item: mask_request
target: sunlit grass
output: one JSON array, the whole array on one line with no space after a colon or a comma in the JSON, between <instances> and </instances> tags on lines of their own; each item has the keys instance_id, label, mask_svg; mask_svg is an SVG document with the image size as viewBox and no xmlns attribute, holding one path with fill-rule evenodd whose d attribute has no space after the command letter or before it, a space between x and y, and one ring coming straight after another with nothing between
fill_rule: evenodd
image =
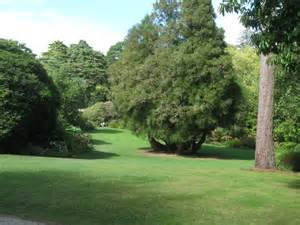
<instances>
[{"instance_id":1,"label":"sunlit grass","mask_svg":"<svg viewBox=\"0 0 300 225\"><path fill-rule=\"evenodd\" d=\"M253 166L253 151L229 149L224 147L207 145L199 154L203 157L198 158L155 156L144 154L144 150L138 150L149 147L147 142L132 135L127 131L121 130L103 129L91 134L94 140L96 152L79 156L72 159L51 158L5 155L0 155L0 214L14 215L30 219L53 222L68 225L177 225L219 224L238 225L260 224L265 225L291 225L300 224L300 176L292 173L270 173L254 172L247 170Z\"/></svg>"}]
</instances>

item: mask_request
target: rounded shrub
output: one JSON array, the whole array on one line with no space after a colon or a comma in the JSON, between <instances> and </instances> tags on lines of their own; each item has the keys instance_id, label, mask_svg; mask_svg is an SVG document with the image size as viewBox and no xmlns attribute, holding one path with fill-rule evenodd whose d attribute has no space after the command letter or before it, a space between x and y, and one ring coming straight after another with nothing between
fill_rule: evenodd
<instances>
[{"instance_id":1,"label":"rounded shrub","mask_svg":"<svg viewBox=\"0 0 300 225\"><path fill-rule=\"evenodd\" d=\"M15 41L0 39L0 148L2 152L17 153L19 147L29 142L38 143L42 143L48 140L49 136L56 127L57 109L59 102L59 96L53 83L42 66L29 49Z\"/></svg>"},{"instance_id":2,"label":"rounded shrub","mask_svg":"<svg viewBox=\"0 0 300 225\"><path fill-rule=\"evenodd\" d=\"M89 121L96 127L100 127L104 124L106 124L113 120L117 117L117 113L114 106L112 102L99 102L94 105L84 110L82 114L82 118L85 120Z\"/></svg>"}]
</instances>

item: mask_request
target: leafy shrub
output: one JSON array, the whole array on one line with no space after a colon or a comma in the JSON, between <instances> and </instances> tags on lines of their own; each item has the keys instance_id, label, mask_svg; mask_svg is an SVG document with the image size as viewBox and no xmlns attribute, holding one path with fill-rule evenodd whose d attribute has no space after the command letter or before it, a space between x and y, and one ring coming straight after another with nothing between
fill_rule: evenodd
<instances>
[{"instance_id":1,"label":"leafy shrub","mask_svg":"<svg viewBox=\"0 0 300 225\"><path fill-rule=\"evenodd\" d=\"M219 127L214 130L213 130L209 136L208 140L212 142L221 142L228 141L233 139L229 134L229 133L228 129L224 129L224 128Z\"/></svg>"},{"instance_id":2,"label":"leafy shrub","mask_svg":"<svg viewBox=\"0 0 300 225\"><path fill-rule=\"evenodd\" d=\"M225 145L230 148L241 148L242 146L242 144L240 140L238 139L231 139L233 140L229 140L225 142Z\"/></svg>"},{"instance_id":3,"label":"leafy shrub","mask_svg":"<svg viewBox=\"0 0 300 225\"><path fill-rule=\"evenodd\" d=\"M96 89L91 93L90 101L90 105L92 104L96 104L98 102L102 102L107 101L110 97L110 91L107 86L102 85L98 85L94 88Z\"/></svg>"},{"instance_id":4,"label":"leafy shrub","mask_svg":"<svg viewBox=\"0 0 300 225\"><path fill-rule=\"evenodd\" d=\"M77 123L81 130L86 131L90 131L95 129L95 127L93 123L86 118L84 118L81 114L80 117L78 119Z\"/></svg>"},{"instance_id":5,"label":"leafy shrub","mask_svg":"<svg viewBox=\"0 0 300 225\"><path fill-rule=\"evenodd\" d=\"M69 152L69 153L76 154L87 152L91 150L92 149L92 145L91 138L88 134L80 133L73 133L67 132L65 135L64 140L66 145Z\"/></svg>"},{"instance_id":6,"label":"leafy shrub","mask_svg":"<svg viewBox=\"0 0 300 225\"><path fill-rule=\"evenodd\" d=\"M277 167L280 169L287 169L295 171L300 171L300 144L298 143L289 142L285 142L277 145L276 149L276 153Z\"/></svg>"},{"instance_id":7,"label":"leafy shrub","mask_svg":"<svg viewBox=\"0 0 300 225\"><path fill-rule=\"evenodd\" d=\"M239 148L244 147L252 149L255 149L256 140L254 136L246 135L239 136L235 136L232 134L230 129L222 128L216 128L211 134L208 139L208 141L214 143L214 142L218 142L225 143L226 146L233 148Z\"/></svg>"},{"instance_id":8,"label":"leafy shrub","mask_svg":"<svg viewBox=\"0 0 300 225\"><path fill-rule=\"evenodd\" d=\"M57 110L59 103L59 95L53 83L42 66L29 49L15 41L0 39L0 148L3 152L16 153L20 153L19 147L30 142L35 143L42 143L47 141L55 129L57 116Z\"/></svg>"},{"instance_id":9,"label":"leafy shrub","mask_svg":"<svg viewBox=\"0 0 300 225\"><path fill-rule=\"evenodd\" d=\"M248 148L255 149L256 145L256 138L252 136L244 136L240 139L242 147L246 147Z\"/></svg>"},{"instance_id":10,"label":"leafy shrub","mask_svg":"<svg viewBox=\"0 0 300 225\"><path fill-rule=\"evenodd\" d=\"M83 133L81 129L80 128L69 125L65 130L59 132L59 134L56 139L51 140L49 144L46 149L47 150L41 151L38 153L41 155L53 156L62 157L69 157L74 155L91 151L93 148L91 139L90 135Z\"/></svg>"},{"instance_id":11,"label":"leafy shrub","mask_svg":"<svg viewBox=\"0 0 300 225\"><path fill-rule=\"evenodd\" d=\"M225 143L227 147L236 148L244 148L255 149L255 138L251 137L250 137L244 136L246 137L243 137L239 139L237 138L226 141L225 142Z\"/></svg>"},{"instance_id":12,"label":"leafy shrub","mask_svg":"<svg viewBox=\"0 0 300 225\"><path fill-rule=\"evenodd\" d=\"M100 102L84 110L82 114L83 119L84 119L91 122L95 127L101 127L104 122L106 124L117 117L117 114L114 106L112 102Z\"/></svg>"},{"instance_id":13,"label":"leafy shrub","mask_svg":"<svg viewBox=\"0 0 300 225\"><path fill-rule=\"evenodd\" d=\"M119 120L115 119L117 120L113 120L109 123L109 127L112 128L121 129L126 128L126 127L123 121L121 120Z\"/></svg>"}]
</instances>

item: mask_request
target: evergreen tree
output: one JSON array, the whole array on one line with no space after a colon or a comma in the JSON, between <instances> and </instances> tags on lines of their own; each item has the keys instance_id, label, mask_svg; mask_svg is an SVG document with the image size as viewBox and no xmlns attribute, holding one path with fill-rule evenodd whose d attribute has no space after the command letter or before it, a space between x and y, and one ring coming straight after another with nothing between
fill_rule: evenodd
<instances>
[{"instance_id":1,"label":"evergreen tree","mask_svg":"<svg viewBox=\"0 0 300 225\"><path fill-rule=\"evenodd\" d=\"M119 42L114 45L110 47L109 51L107 53L106 58L107 64L108 66L112 64L118 60L119 60L124 48L124 42Z\"/></svg>"},{"instance_id":2,"label":"evergreen tree","mask_svg":"<svg viewBox=\"0 0 300 225\"><path fill-rule=\"evenodd\" d=\"M132 130L139 134L148 135L151 146L155 149L176 152L182 154L195 153L205 140L207 134L218 125L225 126L232 121L240 94L240 90L234 80L230 58L225 51L226 44L223 39L223 31L217 28L214 21L215 17L212 6L210 1L191 0L182 2L161 0L155 4L153 13L145 18L142 23L131 30L125 43L125 48L120 60L110 69L112 79L114 100L117 107Z\"/></svg>"}]
</instances>

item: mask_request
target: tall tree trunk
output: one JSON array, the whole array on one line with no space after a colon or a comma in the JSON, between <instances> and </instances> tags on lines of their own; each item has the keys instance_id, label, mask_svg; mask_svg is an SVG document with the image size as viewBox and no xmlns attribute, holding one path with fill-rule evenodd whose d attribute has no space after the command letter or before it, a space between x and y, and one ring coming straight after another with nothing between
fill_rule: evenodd
<instances>
[{"instance_id":1,"label":"tall tree trunk","mask_svg":"<svg viewBox=\"0 0 300 225\"><path fill-rule=\"evenodd\" d=\"M273 138L272 132L273 126L273 110L274 88L274 69L273 65L269 64L270 55L261 55L260 75L259 88L259 100L258 113L257 126L256 149L256 158L255 167L259 169L275 169L275 158Z\"/></svg>"}]
</instances>

